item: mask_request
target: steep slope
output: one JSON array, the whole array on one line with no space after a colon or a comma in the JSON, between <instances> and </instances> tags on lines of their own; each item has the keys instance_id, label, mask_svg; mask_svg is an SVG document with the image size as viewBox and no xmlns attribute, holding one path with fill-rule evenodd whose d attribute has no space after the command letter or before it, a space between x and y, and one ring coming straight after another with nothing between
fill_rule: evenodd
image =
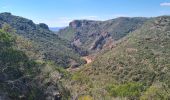
<instances>
[{"instance_id":1,"label":"steep slope","mask_svg":"<svg viewBox=\"0 0 170 100\"><path fill-rule=\"evenodd\" d=\"M126 38L122 39L120 43L117 44L117 46L100 54L92 63L87 65L79 71L74 73L69 84L65 85L71 89L72 95L76 97L78 96L85 95L93 97L96 100L128 99L132 100L136 99L147 100L151 99L158 100L166 100L170 99L170 61L169 63L170 57L170 16L164 16L151 19L147 22L139 29L129 34ZM73 87L69 87L70 83Z\"/></svg>"},{"instance_id":2,"label":"steep slope","mask_svg":"<svg viewBox=\"0 0 170 100\"><path fill-rule=\"evenodd\" d=\"M0 29L0 100L51 100L55 99L60 100L67 100L69 93L62 85L59 81L62 78L66 76L66 72L63 71L63 69L49 63L45 62L41 59L41 54L36 50L34 48L30 41L24 39L24 38L13 33L9 33L5 31Z\"/></svg>"},{"instance_id":3,"label":"steep slope","mask_svg":"<svg viewBox=\"0 0 170 100\"><path fill-rule=\"evenodd\" d=\"M71 41L72 45L74 46L76 51L77 51L82 55L86 55L93 52L99 51L103 48L111 46L113 42L118 40L127 35L128 33L133 31L141 26L147 19L145 18L132 18L120 17L122 18L117 18L112 20L102 21L81 20L78 20L72 21L68 27L59 31L58 34L61 38L68 39L66 40Z\"/></svg>"},{"instance_id":4,"label":"steep slope","mask_svg":"<svg viewBox=\"0 0 170 100\"><path fill-rule=\"evenodd\" d=\"M75 51L71 49L71 45L67 41L60 38L55 34L51 31L49 29L47 25L42 23L37 25L32 22L31 20L27 19L17 16L12 15L9 13L1 13L0 16L0 27L2 27L5 23L10 25L10 26L16 30L16 33L22 36L27 39L31 40L32 41L36 44L37 44L37 48L41 51L44 56L45 59L47 60L51 60L55 62L59 65L64 67L68 67L73 62L71 61L75 61L79 66L82 62L79 57L79 55L74 52Z\"/></svg>"}]
</instances>

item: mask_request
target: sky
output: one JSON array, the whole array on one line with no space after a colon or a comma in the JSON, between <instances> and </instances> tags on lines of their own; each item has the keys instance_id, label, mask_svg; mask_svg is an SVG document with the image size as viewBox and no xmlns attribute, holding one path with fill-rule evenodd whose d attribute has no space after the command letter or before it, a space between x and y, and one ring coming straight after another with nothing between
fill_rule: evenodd
<instances>
[{"instance_id":1,"label":"sky","mask_svg":"<svg viewBox=\"0 0 170 100\"><path fill-rule=\"evenodd\" d=\"M9 12L13 14L14 15L21 16L32 20L36 23L45 23L51 27L62 27L67 26L70 21L78 19L99 20L105 20L112 19L118 17L152 17L164 15L170 15L170 0L0 0L0 13L3 12Z\"/></svg>"}]
</instances>

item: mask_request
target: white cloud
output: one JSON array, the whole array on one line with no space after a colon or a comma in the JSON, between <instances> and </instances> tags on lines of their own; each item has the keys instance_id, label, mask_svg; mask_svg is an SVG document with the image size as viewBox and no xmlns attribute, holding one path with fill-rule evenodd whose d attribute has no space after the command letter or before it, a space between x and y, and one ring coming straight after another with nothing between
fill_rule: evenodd
<instances>
[{"instance_id":1,"label":"white cloud","mask_svg":"<svg viewBox=\"0 0 170 100\"><path fill-rule=\"evenodd\" d=\"M170 2L163 2L165 3L161 3L160 6L170 6Z\"/></svg>"}]
</instances>

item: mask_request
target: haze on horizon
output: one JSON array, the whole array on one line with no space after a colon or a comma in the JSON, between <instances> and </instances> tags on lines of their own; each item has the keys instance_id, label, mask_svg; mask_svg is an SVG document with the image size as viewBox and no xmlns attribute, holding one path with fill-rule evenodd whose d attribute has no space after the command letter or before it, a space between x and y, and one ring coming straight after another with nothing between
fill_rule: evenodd
<instances>
[{"instance_id":1,"label":"haze on horizon","mask_svg":"<svg viewBox=\"0 0 170 100\"><path fill-rule=\"evenodd\" d=\"M0 13L3 12L9 12L15 15L20 16L31 19L32 20L36 23L45 23L49 25L51 27L62 27L67 26L70 21L77 19L101 20L106 20L118 17L151 17L165 15L170 15L170 0L118 0L120 1L114 0L52 0L50 1L44 0L0 0Z\"/></svg>"}]
</instances>

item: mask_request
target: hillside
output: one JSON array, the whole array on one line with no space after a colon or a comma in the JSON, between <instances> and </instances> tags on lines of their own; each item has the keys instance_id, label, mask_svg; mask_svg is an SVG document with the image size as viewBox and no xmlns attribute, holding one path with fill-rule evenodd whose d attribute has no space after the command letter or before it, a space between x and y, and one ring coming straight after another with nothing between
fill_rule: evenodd
<instances>
[{"instance_id":1,"label":"hillside","mask_svg":"<svg viewBox=\"0 0 170 100\"><path fill-rule=\"evenodd\" d=\"M86 98L92 98L95 100L104 100L125 99L134 100L138 99L143 100L170 100L170 61L169 63L170 57L170 16L160 16L162 17L153 18L148 21L140 28L129 34L118 43L117 46L98 55L95 60L91 63L83 67L78 71L73 74L69 81L66 80L65 86L70 89L73 97Z\"/></svg>"},{"instance_id":2,"label":"hillside","mask_svg":"<svg viewBox=\"0 0 170 100\"><path fill-rule=\"evenodd\" d=\"M73 62L77 62L74 64L78 65L81 65L83 62L80 58L78 54L73 50L71 44L70 46L69 42L60 38L55 34L51 31L49 29L47 25L42 23L38 24L33 23L31 20L17 16L12 15L9 13L0 13L0 27L4 26L2 25L4 24L8 24L13 28L15 29L17 34L27 39L32 41L37 45L36 47L43 55L45 60L51 60L55 62L57 64L63 67L70 67Z\"/></svg>"},{"instance_id":3,"label":"hillside","mask_svg":"<svg viewBox=\"0 0 170 100\"><path fill-rule=\"evenodd\" d=\"M101 49L110 47L114 42L120 39L128 34L128 33L133 31L140 27L147 19L145 18L136 17L136 18L135 18L122 17L114 19L105 21L101 21L83 20L77 20L70 22L69 27L67 27L63 29L58 32L59 37L60 37L67 40L71 42L77 52L84 56L95 52L100 51Z\"/></svg>"},{"instance_id":4,"label":"hillside","mask_svg":"<svg viewBox=\"0 0 170 100\"><path fill-rule=\"evenodd\" d=\"M40 52L33 48L35 48L31 41L25 40L23 37L19 36L11 31L9 30L13 29L8 26L6 26L1 29L0 30L0 100L53 100L51 99L67 100L69 93L67 89L63 88L62 84L58 81L62 78L67 76L67 73L61 68L49 62L45 62L42 58Z\"/></svg>"}]
</instances>

